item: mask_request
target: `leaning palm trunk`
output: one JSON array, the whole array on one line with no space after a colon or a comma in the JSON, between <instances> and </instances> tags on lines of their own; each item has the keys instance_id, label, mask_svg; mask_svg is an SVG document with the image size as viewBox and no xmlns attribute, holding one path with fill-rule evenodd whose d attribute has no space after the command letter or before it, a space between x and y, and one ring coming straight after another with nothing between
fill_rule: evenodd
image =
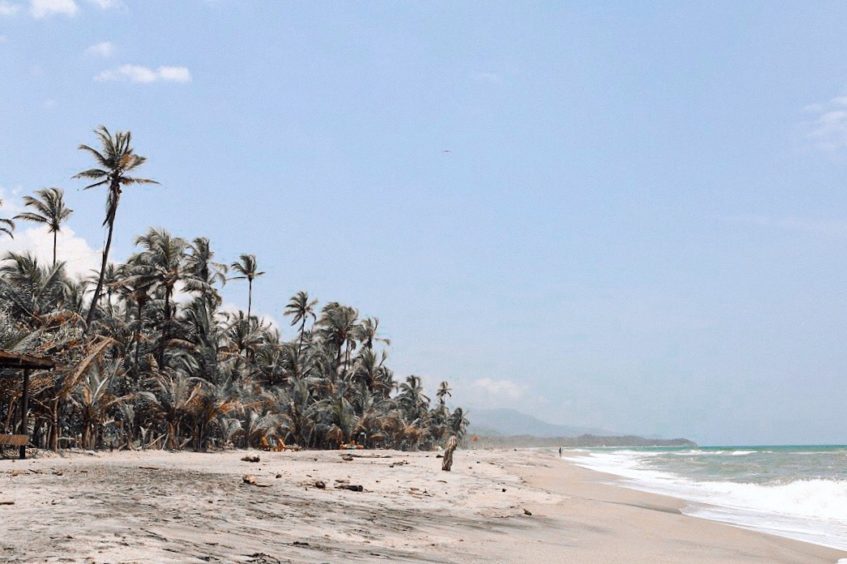
<instances>
[{"instance_id":1,"label":"leaning palm trunk","mask_svg":"<svg viewBox=\"0 0 847 564\"><path fill-rule=\"evenodd\" d=\"M115 217L119 198L121 191L118 179L113 179L110 185L110 192L114 195L109 204L110 209L107 214L108 224L107 237L102 255L101 266L97 283L89 311L86 318L86 331L89 330L101 293L107 266L110 249L112 241Z\"/></svg>"}]
</instances>

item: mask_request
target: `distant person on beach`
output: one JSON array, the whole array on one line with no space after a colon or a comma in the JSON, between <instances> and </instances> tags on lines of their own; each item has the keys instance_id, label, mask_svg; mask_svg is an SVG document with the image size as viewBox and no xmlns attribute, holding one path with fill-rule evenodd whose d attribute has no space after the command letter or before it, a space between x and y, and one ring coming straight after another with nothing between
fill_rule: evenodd
<instances>
[{"instance_id":1,"label":"distant person on beach","mask_svg":"<svg viewBox=\"0 0 847 564\"><path fill-rule=\"evenodd\" d=\"M558 450L558 454L561 459L562 456L562 447L559 447Z\"/></svg>"}]
</instances>

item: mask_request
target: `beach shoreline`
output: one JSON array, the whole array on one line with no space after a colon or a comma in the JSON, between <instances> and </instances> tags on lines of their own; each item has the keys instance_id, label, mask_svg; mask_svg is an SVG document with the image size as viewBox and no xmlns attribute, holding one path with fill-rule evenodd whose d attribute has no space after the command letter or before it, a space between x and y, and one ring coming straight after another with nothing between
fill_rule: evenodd
<instances>
[{"instance_id":1,"label":"beach shoreline","mask_svg":"<svg viewBox=\"0 0 847 564\"><path fill-rule=\"evenodd\" d=\"M0 506L0 561L78 561L111 562L156 561L326 562L347 561L523 562L835 562L847 553L681 514L686 501L622 487L616 477L581 468L545 449L458 450L453 472L440 472L440 460L435 452L353 451L250 452L260 457L258 464L241 461L247 451L230 451L208 454L166 451L75 453L63 457L47 456L25 461L0 460L0 500L15 503ZM361 493L335 487L361 484ZM254 475L257 485L244 484L244 475Z\"/></svg>"}]
</instances>

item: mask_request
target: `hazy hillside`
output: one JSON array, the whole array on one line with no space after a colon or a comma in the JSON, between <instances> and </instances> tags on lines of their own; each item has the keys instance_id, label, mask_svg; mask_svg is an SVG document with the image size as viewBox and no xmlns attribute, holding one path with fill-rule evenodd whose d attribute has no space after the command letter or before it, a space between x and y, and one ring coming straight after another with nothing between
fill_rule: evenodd
<instances>
[{"instance_id":1,"label":"hazy hillside","mask_svg":"<svg viewBox=\"0 0 847 564\"><path fill-rule=\"evenodd\" d=\"M602 429L583 427L552 424L512 409L504 408L497 409L469 409L470 424L468 433L489 436L504 436L525 435L537 437L553 437L589 435L614 435L615 433Z\"/></svg>"}]
</instances>

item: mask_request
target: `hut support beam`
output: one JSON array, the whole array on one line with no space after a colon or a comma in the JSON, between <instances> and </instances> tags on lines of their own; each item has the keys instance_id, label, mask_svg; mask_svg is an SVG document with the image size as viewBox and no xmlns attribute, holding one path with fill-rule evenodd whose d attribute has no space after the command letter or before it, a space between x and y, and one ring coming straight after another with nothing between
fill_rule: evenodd
<instances>
[{"instance_id":1,"label":"hut support beam","mask_svg":"<svg viewBox=\"0 0 847 564\"><path fill-rule=\"evenodd\" d=\"M23 388L20 409L20 434L27 435L28 396L29 394L29 369L24 369L23 374ZM19 446L19 459L26 459L26 445Z\"/></svg>"}]
</instances>

